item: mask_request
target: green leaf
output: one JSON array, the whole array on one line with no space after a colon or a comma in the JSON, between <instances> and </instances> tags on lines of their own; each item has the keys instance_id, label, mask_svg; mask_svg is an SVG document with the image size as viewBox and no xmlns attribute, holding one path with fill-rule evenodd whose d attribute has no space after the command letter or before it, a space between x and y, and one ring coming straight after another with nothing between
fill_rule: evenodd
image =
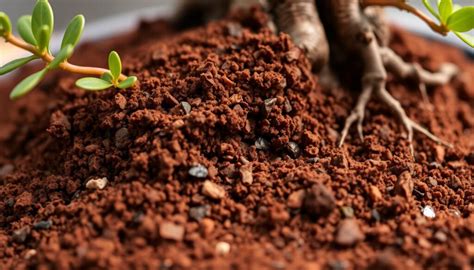
<instances>
[{"instance_id":1,"label":"green leaf","mask_svg":"<svg viewBox=\"0 0 474 270\"><path fill-rule=\"evenodd\" d=\"M0 68L0 75L3 75L8 73L36 59L38 59L38 57L36 56L31 56L29 57L23 58L11 61Z\"/></svg>"},{"instance_id":2,"label":"green leaf","mask_svg":"<svg viewBox=\"0 0 474 270\"><path fill-rule=\"evenodd\" d=\"M129 88L130 87L134 85L137 80L137 77L135 76L131 76L119 83L118 88L123 89Z\"/></svg>"},{"instance_id":3,"label":"green leaf","mask_svg":"<svg viewBox=\"0 0 474 270\"><path fill-rule=\"evenodd\" d=\"M117 81L121 74L122 68L121 60L117 52L113 51L109 54L108 62L109 68L111 73L114 80L115 81Z\"/></svg>"},{"instance_id":4,"label":"green leaf","mask_svg":"<svg viewBox=\"0 0 474 270\"><path fill-rule=\"evenodd\" d=\"M107 71L107 73L106 71L103 75L102 73L101 79L102 79L108 82L113 83L114 80L113 77L111 73Z\"/></svg>"},{"instance_id":5,"label":"green leaf","mask_svg":"<svg viewBox=\"0 0 474 270\"><path fill-rule=\"evenodd\" d=\"M66 30L62 41L61 48L63 48L68 44L74 46L72 47L76 46L81 37L84 27L85 23L85 19L83 15L76 15L70 22Z\"/></svg>"},{"instance_id":6,"label":"green leaf","mask_svg":"<svg viewBox=\"0 0 474 270\"><path fill-rule=\"evenodd\" d=\"M9 19L8 15L3 12L0 12L0 36L6 36L6 35L11 33L12 32L12 28L10 19Z\"/></svg>"},{"instance_id":7,"label":"green leaf","mask_svg":"<svg viewBox=\"0 0 474 270\"><path fill-rule=\"evenodd\" d=\"M85 77L87 78L82 78L77 81L76 82L76 86L77 86L86 90L93 91L98 91L106 89L111 87L113 84L102 79L98 78L90 77Z\"/></svg>"},{"instance_id":8,"label":"green leaf","mask_svg":"<svg viewBox=\"0 0 474 270\"><path fill-rule=\"evenodd\" d=\"M440 17L442 23L446 23L446 22L448 18L451 14L453 10L453 5L452 0L440 0L438 4L438 9Z\"/></svg>"},{"instance_id":9,"label":"green leaf","mask_svg":"<svg viewBox=\"0 0 474 270\"><path fill-rule=\"evenodd\" d=\"M55 57L53 61L49 64L47 68L50 70L58 68L60 64L69 58L72 54L74 49L72 45L68 44L67 46L60 50L60 51Z\"/></svg>"},{"instance_id":10,"label":"green leaf","mask_svg":"<svg viewBox=\"0 0 474 270\"><path fill-rule=\"evenodd\" d=\"M439 20L440 20L440 18L438 14L436 12L432 6L430 1L428 0L423 0L423 3L430 13Z\"/></svg>"},{"instance_id":11,"label":"green leaf","mask_svg":"<svg viewBox=\"0 0 474 270\"><path fill-rule=\"evenodd\" d=\"M20 17L17 23L17 28L20 35L23 39L23 40L32 45L36 46L37 44L36 40L33 34L31 26L32 18L30 15L25 15Z\"/></svg>"},{"instance_id":12,"label":"green leaf","mask_svg":"<svg viewBox=\"0 0 474 270\"><path fill-rule=\"evenodd\" d=\"M43 27L47 26L49 30L47 34L47 40L51 37L54 27L54 16L53 11L51 6L47 0L38 0L33 10L32 17L32 25L31 23L33 33L37 41L40 39L40 35L42 35Z\"/></svg>"},{"instance_id":13,"label":"green leaf","mask_svg":"<svg viewBox=\"0 0 474 270\"><path fill-rule=\"evenodd\" d=\"M470 6L468 7L464 7L451 14L447 20L446 26L451 30L453 31L460 32L465 32L469 31L474 28L474 6Z\"/></svg>"},{"instance_id":14,"label":"green leaf","mask_svg":"<svg viewBox=\"0 0 474 270\"><path fill-rule=\"evenodd\" d=\"M39 82L43 79L47 72L47 69L44 69L40 71L31 75L18 84L13 90L10 94L10 99L15 100L23 96L29 92L35 87L39 84Z\"/></svg>"},{"instance_id":15,"label":"green leaf","mask_svg":"<svg viewBox=\"0 0 474 270\"><path fill-rule=\"evenodd\" d=\"M473 48L474 48L474 37L467 34L458 32L454 32L461 40Z\"/></svg>"},{"instance_id":16,"label":"green leaf","mask_svg":"<svg viewBox=\"0 0 474 270\"><path fill-rule=\"evenodd\" d=\"M37 44L39 49L41 53L43 53L48 50L49 46L50 37L49 32L49 27L45 25L45 26L42 27L39 33L39 37L37 40L38 44Z\"/></svg>"}]
</instances>

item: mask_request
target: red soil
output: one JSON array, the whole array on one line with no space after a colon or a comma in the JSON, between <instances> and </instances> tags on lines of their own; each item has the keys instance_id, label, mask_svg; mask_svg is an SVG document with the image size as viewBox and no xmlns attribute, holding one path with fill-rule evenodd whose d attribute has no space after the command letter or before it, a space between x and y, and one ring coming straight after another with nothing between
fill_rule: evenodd
<instances>
[{"instance_id":1,"label":"red soil","mask_svg":"<svg viewBox=\"0 0 474 270\"><path fill-rule=\"evenodd\" d=\"M74 87L74 76L55 73L25 98L13 104L6 99L11 85L2 86L0 125L0 268L103 269L361 269L414 269L427 268L472 269L474 262L474 191L472 178L474 166L474 63L457 50L395 29L390 46L408 61L414 61L433 71L447 60L458 65L464 72L448 85L429 89L432 109L422 103L414 83L390 77L388 88L413 118L442 138L455 144L454 149L445 149L422 136L416 135L415 158L411 156L401 127L384 105L374 101L369 103L365 127L366 140L362 143L353 132L342 149L335 146L339 131L357 96L357 84L348 89L322 89L307 60L286 35L275 36L254 18L243 18L242 22L225 20L175 35L166 23L144 24L136 33L108 42L83 46L76 54L75 63L101 64L110 49L115 48L124 56L125 72L139 76L140 85L131 90L88 93ZM104 190L86 189L87 181L104 177L109 180ZM430 219L427 206L431 206L437 217Z\"/></svg>"}]
</instances>

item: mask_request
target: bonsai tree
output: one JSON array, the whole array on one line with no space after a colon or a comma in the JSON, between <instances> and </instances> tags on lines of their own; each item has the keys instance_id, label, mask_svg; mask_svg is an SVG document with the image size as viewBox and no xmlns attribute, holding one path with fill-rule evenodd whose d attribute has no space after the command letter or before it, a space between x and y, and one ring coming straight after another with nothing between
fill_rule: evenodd
<instances>
[{"instance_id":1,"label":"bonsai tree","mask_svg":"<svg viewBox=\"0 0 474 270\"><path fill-rule=\"evenodd\" d=\"M352 112L347 118L340 137L339 146L343 144L348 134L350 128L355 122L359 136L363 140L363 124L365 108L371 97L375 95L390 108L396 114L407 131L407 139L411 143L415 131L424 134L434 141L447 146L451 146L408 117L401 105L387 90L385 86L388 70L401 78L411 78L418 81L422 96L426 99L426 86L447 84L459 71L455 65L447 63L441 66L440 70L433 73L425 70L415 63L406 63L394 52L388 47L389 29L384 20L382 7L395 7L408 12L418 17L434 31L442 35L452 32L470 46L474 48L474 38L465 33L474 28L474 6L463 7L453 4L452 0L439 0L437 7L433 7L429 0L423 0L425 7L434 16L434 20L418 9L409 4L407 0L295 0L195 1L190 0L194 5L199 4L212 5L216 9L222 10L223 6L231 8L241 8L258 2L266 9L273 19L269 27L288 33L296 44L304 50L308 58L312 61L315 71L320 73L321 81L331 81L333 77L328 64L330 55L337 55L346 62L353 61L362 61L363 67L363 74L361 78L361 93ZM204 10L212 10L211 6Z\"/></svg>"}]
</instances>

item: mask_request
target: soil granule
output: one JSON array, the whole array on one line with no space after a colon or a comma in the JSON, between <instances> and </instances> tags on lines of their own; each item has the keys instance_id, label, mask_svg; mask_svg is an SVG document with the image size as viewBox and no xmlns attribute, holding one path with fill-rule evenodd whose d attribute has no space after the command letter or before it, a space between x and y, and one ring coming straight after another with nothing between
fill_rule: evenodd
<instances>
[{"instance_id":1,"label":"soil granule","mask_svg":"<svg viewBox=\"0 0 474 270\"><path fill-rule=\"evenodd\" d=\"M3 83L0 104L0 269L367 269L472 269L474 262L474 191L472 178L474 165L474 64L458 50L394 29L390 46L406 60L435 71L445 61L456 63L463 72L448 85L429 89L431 104L424 104L414 82L389 77L388 89L402 104L409 116L455 146L451 149L440 146L420 135L415 136L415 157L411 156L402 127L382 103L370 101L364 127L365 141L359 140L353 131L342 149L335 146L338 134L359 93L357 81L346 74L341 81L354 83L342 88L322 89L307 60L286 34L275 35L265 28L265 16L256 11L251 16L217 21L202 27L174 34L173 26L165 22L143 23L137 32L109 41L85 45L75 53L75 63L101 65L111 47L117 49L123 57L125 73L139 76L140 85L128 90L88 93L73 86L76 76L60 73L52 74L30 95L14 103L7 101L10 83Z\"/></svg>"}]
</instances>

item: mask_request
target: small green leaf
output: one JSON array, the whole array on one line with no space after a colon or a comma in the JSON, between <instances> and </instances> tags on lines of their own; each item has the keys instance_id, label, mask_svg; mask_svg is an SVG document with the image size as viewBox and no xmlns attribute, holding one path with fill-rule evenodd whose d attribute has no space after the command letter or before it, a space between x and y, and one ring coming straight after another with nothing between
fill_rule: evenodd
<instances>
[{"instance_id":1,"label":"small green leaf","mask_svg":"<svg viewBox=\"0 0 474 270\"><path fill-rule=\"evenodd\" d=\"M440 0L438 4L438 9L440 17L442 23L446 23L446 22L448 18L451 14L453 10L453 5L452 0Z\"/></svg>"},{"instance_id":2,"label":"small green leaf","mask_svg":"<svg viewBox=\"0 0 474 270\"><path fill-rule=\"evenodd\" d=\"M47 40L51 37L54 27L54 16L53 11L51 6L47 0L38 0L33 10L32 15L32 25L31 23L33 33L37 41L40 39L40 35L42 35L43 27L47 26L49 30L47 34Z\"/></svg>"},{"instance_id":3,"label":"small green leaf","mask_svg":"<svg viewBox=\"0 0 474 270\"><path fill-rule=\"evenodd\" d=\"M457 11L458 10L462 8L462 6L458 4L453 4L453 9L452 13Z\"/></svg>"},{"instance_id":4,"label":"small green leaf","mask_svg":"<svg viewBox=\"0 0 474 270\"><path fill-rule=\"evenodd\" d=\"M10 99L15 100L21 97L29 92L35 87L39 84L39 82L43 79L47 72L47 69L44 69L40 71L31 75L18 84L13 90L10 94Z\"/></svg>"},{"instance_id":5,"label":"small green leaf","mask_svg":"<svg viewBox=\"0 0 474 270\"><path fill-rule=\"evenodd\" d=\"M6 35L11 33L12 29L11 22L8 16L8 15L3 12L0 12L0 36L6 36Z\"/></svg>"},{"instance_id":6,"label":"small green leaf","mask_svg":"<svg viewBox=\"0 0 474 270\"><path fill-rule=\"evenodd\" d=\"M118 88L123 89L129 88L130 87L134 85L137 80L137 77L135 76L131 76L119 83Z\"/></svg>"},{"instance_id":7,"label":"small green leaf","mask_svg":"<svg viewBox=\"0 0 474 270\"><path fill-rule=\"evenodd\" d=\"M68 44L74 46L72 47L76 46L81 37L84 27L85 23L85 19L83 15L76 15L70 22L66 30L62 41L61 48L63 48Z\"/></svg>"},{"instance_id":8,"label":"small green leaf","mask_svg":"<svg viewBox=\"0 0 474 270\"><path fill-rule=\"evenodd\" d=\"M470 6L468 7L464 7L451 14L447 20L446 26L451 30L453 31L460 32L465 32L469 31L474 28L474 6Z\"/></svg>"},{"instance_id":9,"label":"small green leaf","mask_svg":"<svg viewBox=\"0 0 474 270\"><path fill-rule=\"evenodd\" d=\"M461 40L473 48L474 48L474 37L467 34L458 32L454 32Z\"/></svg>"},{"instance_id":10,"label":"small green leaf","mask_svg":"<svg viewBox=\"0 0 474 270\"><path fill-rule=\"evenodd\" d=\"M98 91L106 89L111 87L113 84L102 79L98 78L90 77L85 77L87 78L82 78L77 81L76 82L76 86L77 86L86 90L93 91Z\"/></svg>"},{"instance_id":11,"label":"small green leaf","mask_svg":"<svg viewBox=\"0 0 474 270\"><path fill-rule=\"evenodd\" d=\"M49 34L49 27L45 25L41 28L41 29L39 33L39 38L37 39L38 45L38 47L41 53L42 53L46 52L49 48L50 35Z\"/></svg>"},{"instance_id":12,"label":"small green leaf","mask_svg":"<svg viewBox=\"0 0 474 270\"><path fill-rule=\"evenodd\" d=\"M68 59L72 55L73 51L74 50L72 45L68 44L67 46L60 50L60 51L55 57L53 61L49 64L47 68L50 70L58 68L61 63Z\"/></svg>"},{"instance_id":13,"label":"small green leaf","mask_svg":"<svg viewBox=\"0 0 474 270\"><path fill-rule=\"evenodd\" d=\"M3 75L8 73L36 59L38 59L38 57L36 56L31 56L29 57L23 58L11 61L0 68L0 75Z\"/></svg>"},{"instance_id":14,"label":"small green leaf","mask_svg":"<svg viewBox=\"0 0 474 270\"><path fill-rule=\"evenodd\" d=\"M429 0L423 0L423 3L430 13L439 20L440 20L440 17L439 16L434 9L431 4Z\"/></svg>"},{"instance_id":15,"label":"small green leaf","mask_svg":"<svg viewBox=\"0 0 474 270\"><path fill-rule=\"evenodd\" d=\"M117 52L113 51L109 54L108 62L109 68L111 73L114 80L115 81L117 81L120 76L122 70L122 66L120 57Z\"/></svg>"},{"instance_id":16,"label":"small green leaf","mask_svg":"<svg viewBox=\"0 0 474 270\"><path fill-rule=\"evenodd\" d=\"M103 74L102 73L101 79L102 79L108 82L113 83L114 80L112 74L108 71L106 72Z\"/></svg>"},{"instance_id":17,"label":"small green leaf","mask_svg":"<svg viewBox=\"0 0 474 270\"><path fill-rule=\"evenodd\" d=\"M17 28L20 35L23 39L23 40L32 45L36 46L37 44L36 40L33 34L31 26L32 17L29 15L25 15L20 17L17 23Z\"/></svg>"}]
</instances>

